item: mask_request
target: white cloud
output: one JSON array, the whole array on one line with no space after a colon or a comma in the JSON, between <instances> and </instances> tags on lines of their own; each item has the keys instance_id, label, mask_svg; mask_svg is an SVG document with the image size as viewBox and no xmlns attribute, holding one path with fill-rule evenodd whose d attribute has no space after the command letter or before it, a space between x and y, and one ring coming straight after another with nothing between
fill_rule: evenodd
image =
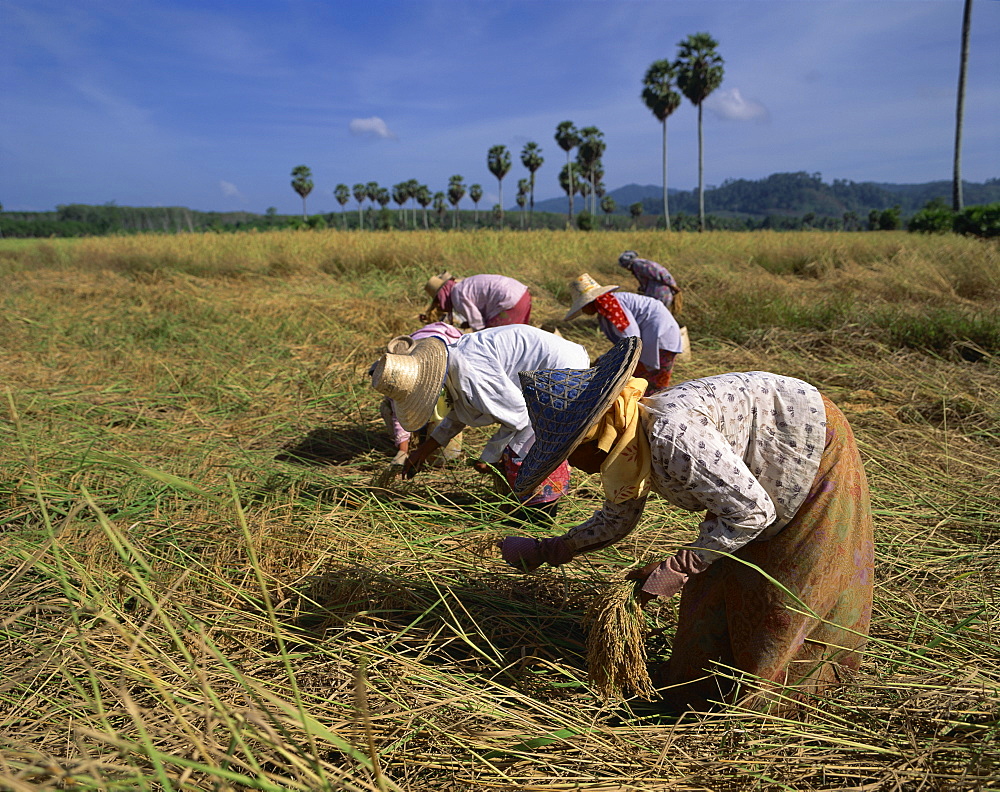
<instances>
[{"instance_id":1,"label":"white cloud","mask_svg":"<svg viewBox=\"0 0 1000 792\"><path fill-rule=\"evenodd\" d=\"M374 116L366 119L352 119L349 124L349 129L352 134L358 136L366 136L375 137L383 139L395 139L398 137L394 133L390 131L386 123L379 117Z\"/></svg>"},{"instance_id":2,"label":"white cloud","mask_svg":"<svg viewBox=\"0 0 1000 792\"><path fill-rule=\"evenodd\" d=\"M721 89L710 96L705 102L705 107L723 119L739 121L768 121L769 113L766 107L758 101L744 99L738 88Z\"/></svg>"},{"instance_id":3,"label":"white cloud","mask_svg":"<svg viewBox=\"0 0 1000 792\"><path fill-rule=\"evenodd\" d=\"M223 195L228 198L236 198L245 203L246 199L239 190L233 183L224 180L220 180L219 185L220 189Z\"/></svg>"}]
</instances>

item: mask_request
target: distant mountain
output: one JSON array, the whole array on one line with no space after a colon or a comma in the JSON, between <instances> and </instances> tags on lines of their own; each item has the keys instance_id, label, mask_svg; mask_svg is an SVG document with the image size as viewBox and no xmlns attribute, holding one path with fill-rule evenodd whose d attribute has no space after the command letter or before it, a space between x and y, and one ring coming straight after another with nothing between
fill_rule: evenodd
<instances>
[{"instance_id":1,"label":"distant mountain","mask_svg":"<svg viewBox=\"0 0 1000 792\"><path fill-rule=\"evenodd\" d=\"M761 218L776 215L800 216L809 213L822 217L840 217L849 212L865 218L871 210L884 210L898 205L903 216L912 215L935 197L951 204L951 181L939 181L917 184L899 184L835 180L830 184L823 182L820 175L799 172L773 174L761 180L728 180L720 186L705 189L705 213L721 216ZM628 214L630 204L642 202L644 215L662 214L662 188L657 185L630 184L607 193L617 202L616 214ZM981 184L963 181L963 197L966 205L1000 202L1000 179L992 178ZM695 216L698 211L697 190L685 191L668 189L671 216L681 213ZM560 197L535 203L535 211L561 213L568 212L568 198ZM578 213L584 206L583 196L575 196L573 212Z\"/></svg>"}]
</instances>

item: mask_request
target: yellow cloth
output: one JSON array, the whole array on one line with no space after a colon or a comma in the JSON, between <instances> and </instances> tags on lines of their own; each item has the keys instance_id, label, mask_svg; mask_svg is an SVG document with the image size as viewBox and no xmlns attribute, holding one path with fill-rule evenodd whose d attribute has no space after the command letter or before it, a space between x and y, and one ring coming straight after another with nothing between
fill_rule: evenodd
<instances>
[{"instance_id":1,"label":"yellow cloth","mask_svg":"<svg viewBox=\"0 0 1000 792\"><path fill-rule=\"evenodd\" d=\"M435 404L434 410L430 420L436 426L447 416L451 409L451 406L448 402L447 391L443 389Z\"/></svg>"},{"instance_id":2,"label":"yellow cloth","mask_svg":"<svg viewBox=\"0 0 1000 792\"><path fill-rule=\"evenodd\" d=\"M581 442L595 442L599 449L606 452L607 456L601 466L602 483L606 499L615 504L645 496L650 488L651 455L648 440L641 425L639 400L643 395L648 384L646 380L632 377L615 401L604 414L590 429Z\"/></svg>"}]
</instances>

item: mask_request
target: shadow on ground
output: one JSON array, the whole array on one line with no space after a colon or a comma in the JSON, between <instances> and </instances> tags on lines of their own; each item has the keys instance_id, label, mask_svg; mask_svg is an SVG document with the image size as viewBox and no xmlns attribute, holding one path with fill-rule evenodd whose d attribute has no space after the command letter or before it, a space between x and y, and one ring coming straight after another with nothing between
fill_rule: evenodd
<instances>
[{"instance_id":1,"label":"shadow on ground","mask_svg":"<svg viewBox=\"0 0 1000 792\"><path fill-rule=\"evenodd\" d=\"M344 427L322 427L311 430L304 438L284 446L275 457L276 460L309 465L344 464L375 451L391 455L395 452L392 443L384 433L376 433L364 427L348 426Z\"/></svg>"}]
</instances>

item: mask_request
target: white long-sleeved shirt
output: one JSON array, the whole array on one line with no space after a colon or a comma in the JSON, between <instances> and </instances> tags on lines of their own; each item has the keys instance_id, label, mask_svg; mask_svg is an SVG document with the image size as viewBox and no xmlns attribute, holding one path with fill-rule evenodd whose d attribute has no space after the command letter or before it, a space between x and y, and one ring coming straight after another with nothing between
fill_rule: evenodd
<instances>
[{"instance_id":1,"label":"white long-sleeved shirt","mask_svg":"<svg viewBox=\"0 0 1000 792\"><path fill-rule=\"evenodd\" d=\"M443 446L467 426L501 425L485 446L480 458L485 462L498 462L506 445L518 456L523 456L535 441L518 375L520 371L563 368L586 369L591 364L585 347L529 325L508 325L465 335L448 348L448 364L445 386L451 401L451 411L430 435Z\"/></svg>"},{"instance_id":2,"label":"white long-sleeved shirt","mask_svg":"<svg viewBox=\"0 0 1000 792\"><path fill-rule=\"evenodd\" d=\"M626 292L614 292L629 323L624 331L620 331L605 317L599 315L599 325L607 338L614 344L626 337L639 337L643 343L639 359L647 369L655 370L660 368L659 351L663 350L679 353L683 348L679 326L677 321L663 303L653 298Z\"/></svg>"},{"instance_id":3,"label":"white long-sleeved shirt","mask_svg":"<svg viewBox=\"0 0 1000 792\"><path fill-rule=\"evenodd\" d=\"M485 326L487 321L516 305L528 290L526 286L515 279L506 276L487 274L480 274L461 279L456 283L451 292L452 312L459 321L464 320L473 330L482 330Z\"/></svg>"},{"instance_id":4,"label":"white long-sleeved shirt","mask_svg":"<svg viewBox=\"0 0 1000 792\"><path fill-rule=\"evenodd\" d=\"M772 537L790 521L811 489L825 445L826 414L819 390L799 379L763 372L728 373L678 384L640 402L641 421L651 448L651 489L669 502L687 511L707 511L698 539L689 545L705 562L716 560L715 549L731 553L755 539ZM608 501L589 520L569 530L565 536L575 553L596 549L619 541L635 527L642 513L646 498L615 504Z\"/></svg>"}]
</instances>

